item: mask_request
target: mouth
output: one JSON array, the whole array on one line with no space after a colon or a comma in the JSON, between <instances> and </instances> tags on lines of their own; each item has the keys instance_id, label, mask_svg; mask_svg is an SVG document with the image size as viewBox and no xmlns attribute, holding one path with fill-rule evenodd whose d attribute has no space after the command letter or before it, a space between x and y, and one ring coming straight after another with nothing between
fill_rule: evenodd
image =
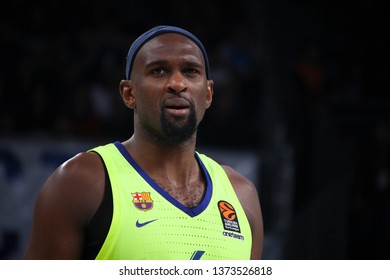
<instances>
[{"instance_id":1,"label":"mouth","mask_svg":"<svg viewBox=\"0 0 390 280\"><path fill-rule=\"evenodd\" d=\"M164 101L163 107L165 111L172 115L177 117L187 115L189 111L190 105L188 101L184 99L180 98L176 98L174 99L170 99L165 102Z\"/></svg>"},{"instance_id":2,"label":"mouth","mask_svg":"<svg viewBox=\"0 0 390 280\"><path fill-rule=\"evenodd\" d=\"M171 106L165 106L166 109L173 110L182 110L187 109L190 107L188 106L173 105Z\"/></svg>"},{"instance_id":3,"label":"mouth","mask_svg":"<svg viewBox=\"0 0 390 280\"><path fill-rule=\"evenodd\" d=\"M189 107L171 106L169 107L165 107L164 109L167 114L170 115L175 118L182 118L188 116L189 112Z\"/></svg>"}]
</instances>

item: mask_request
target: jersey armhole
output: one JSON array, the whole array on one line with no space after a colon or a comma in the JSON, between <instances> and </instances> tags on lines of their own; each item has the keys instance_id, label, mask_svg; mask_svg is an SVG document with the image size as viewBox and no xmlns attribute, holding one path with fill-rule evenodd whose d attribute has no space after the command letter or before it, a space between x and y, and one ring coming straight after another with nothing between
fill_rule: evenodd
<instances>
[{"instance_id":1,"label":"jersey armhole","mask_svg":"<svg viewBox=\"0 0 390 280\"><path fill-rule=\"evenodd\" d=\"M109 231L111 224L113 212L113 202L111 184L106 166L101 156L96 152L95 152L100 158L102 162L104 167L105 177L105 186L104 195L101 203L98 209L88 225L85 230L84 245L84 249L82 255L82 259L89 260L97 259L96 258L104 243Z\"/></svg>"}]
</instances>

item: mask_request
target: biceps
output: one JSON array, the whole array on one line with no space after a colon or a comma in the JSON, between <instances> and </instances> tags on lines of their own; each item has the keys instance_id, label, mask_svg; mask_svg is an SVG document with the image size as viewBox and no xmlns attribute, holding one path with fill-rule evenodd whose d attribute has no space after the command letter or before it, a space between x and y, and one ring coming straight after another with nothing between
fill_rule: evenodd
<instances>
[{"instance_id":1,"label":"biceps","mask_svg":"<svg viewBox=\"0 0 390 280\"><path fill-rule=\"evenodd\" d=\"M63 208L62 204L52 201L48 202L41 198L37 203L34 214L30 239L26 249L25 256L26 259L79 259L82 251L83 236L83 232L82 228L72 216Z\"/></svg>"},{"instance_id":2,"label":"biceps","mask_svg":"<svg viewBox=\"0 0 390 280\"><path fill-rule=\"evenodd\" d=\"M261 213L261 211L254 213L251 217L248 217L251 226L252 236L252 250L251 259L261 259L263 246L263 240L264 236L263 227L263 221Z\"/></svg>"},{"instance_id":3,"label":"biceps","mask_svg":"<svg viewBox=\"0 0 390 280\"><path fill-rule=\"evenodd\" d=\"M262 255L263 243L264 236L263 221L262 213L260 203L256 192L250 196L249 201L247 201L247 208L246 210L248 219L251 227L252 235L252 250L251 259L260 259Z\"/></svg>"}]
</instances>

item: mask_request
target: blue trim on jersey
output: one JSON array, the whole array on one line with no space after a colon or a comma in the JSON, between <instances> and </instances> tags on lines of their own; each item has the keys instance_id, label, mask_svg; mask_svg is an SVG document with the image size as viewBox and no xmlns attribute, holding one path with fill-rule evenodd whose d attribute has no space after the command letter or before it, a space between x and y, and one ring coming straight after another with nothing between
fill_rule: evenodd
<instances>
[{"instance_id":1,"label":"blue trim on jersey","mask_svg":"<svg viewBox=\"0 0 390 280\"><path fill-rule=\"evenodd\" d=\"M194 252L191 257L190 260L200 260L203 255L205 252L206 251L194 251Z\"/></svg>"},{"instance_id":2,"label":"blue trim on jersey","mask_svg":"<svg viewBox=\"0 0 390 280\"><path fill-rule=\"evenodd\" d=\"M195 153L195 157L202 170L206 180L206 186L205 193L204 197L199 205L193 208L186 207L178 201L158 185L136 162L128 152L121 142L117 141L114 144L120 152L130 164L150 186L171 203L178 208L187 214L191 217L195 217L204 211L207 207L211 199L212 193L212 183L211 178L208 172L203 163L199 157L197 153Z\"/></svg>"}]
</instances>

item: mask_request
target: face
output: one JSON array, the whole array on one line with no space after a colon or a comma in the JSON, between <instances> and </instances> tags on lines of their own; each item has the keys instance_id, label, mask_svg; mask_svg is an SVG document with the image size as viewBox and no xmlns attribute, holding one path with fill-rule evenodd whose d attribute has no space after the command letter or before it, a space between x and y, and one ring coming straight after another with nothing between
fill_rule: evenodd
<instances>
[{"instance_id":1,"label":"face","mask_svg":"<svg viewBox=\"0 0 390 280\"><path fill-rule=\"evenodd\" d=\"M179 34L167 33L156 37L147 42L139 51L134 61L130 81L121 81L121 93L126 105L135 110L135 131L144 135L167 143L178 144L193 138L196 134L197 126L202 119L206 109L211 105L213 90L213 82L206 78L204 59L199 47L191 40Z\"/></svg>"}]
</instances>

